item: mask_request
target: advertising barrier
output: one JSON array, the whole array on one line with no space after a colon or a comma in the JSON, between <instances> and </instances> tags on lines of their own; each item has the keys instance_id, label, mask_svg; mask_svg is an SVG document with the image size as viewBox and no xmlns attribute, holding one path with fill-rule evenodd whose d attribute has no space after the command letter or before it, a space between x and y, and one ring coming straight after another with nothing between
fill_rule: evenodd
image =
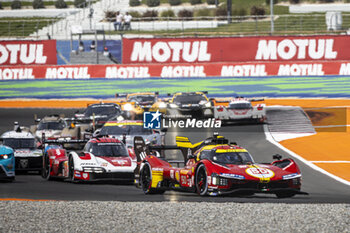
<instances>
[{"instance_id":1,"label":"advertising barrier","mask_svg":"<svg viewBox=\"0 0 350 233\"><path fill-rule=\"evenodd\" d=\"M278 76L312 76L335 75L350 75L350 62L341 61L331 62L290 62L248 63L208 63L186 64L168 64L164 65L160 64L140 65L77 65L55 66L16 66L0 67L0 80L22 80L45 79L49 80L62 79L80 79L103 78L121 78L125 79L132 78L146 78L155 77L164 78L209 77L255 77Z\"/></svg>"},{"instance_id":2,"label":"advertising barrier","mask_svg":"<svg viewBox=\"0 0 350 233\"><path fill-rule=\"evenodd\" d=\"M21 41L0 41L0 66L7 65L53 65L57 64L56 49L56 40L29 41Z\"/></svg>"},{"instance_id":3,"label":"advertising barrier","mask_svg":"<svg viewBox=\"0 0 350 233\"><path fill-rule=\"evenodd\" d=\"M330 36L275 36L243 37L209 38L181 38L169 39L165 38L157 39L123 39L123 64L144 63L189 63L232 62L291 61L331 61L350 60L350 36Z\"/></svg>"}]
</instances>

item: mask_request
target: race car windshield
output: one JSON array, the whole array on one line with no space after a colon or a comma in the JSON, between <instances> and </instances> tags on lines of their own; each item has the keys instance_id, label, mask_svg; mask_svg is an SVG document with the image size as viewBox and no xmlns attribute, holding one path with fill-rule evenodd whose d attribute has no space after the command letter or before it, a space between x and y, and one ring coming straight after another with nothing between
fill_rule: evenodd
<instances>
[{"instance_id":1,"label":"race car windshield","mask_svg":"<svg viewBox=\"0 0 350 233\"><path fill-rule=\"evenodd\" d=\"M122 134L131 135L148 135L152 134L152 130L150 129L146 129L141 125L122 125L120 126L106 126L101 128L100 135L124 135Z\"/></svg>"},{"instance_id":2,"label":"race car windshield","mask_svg":"<svg viewBox=\"0 0 350 233\"><path fill-rule=\"evenodd\" d=\"M244 109L248 109L252 108L252 107L250 103L232 103L229 105L229 109L238 109L236 110Z\"/></svg>"},{"instance_id":3,"label":"race car windshield","mask_svg":"<svg viewBox=\"0 0 350 233\"><path fill-rule=\"evenodd\" d=\"M86 109L85 116L88 117L92 116L93 114L98 115L115 115L119 113L120 113L120 111L117 107L113 105L108 105L110 106L91 106Z\"/></svg>"},{"instance_id":4,"label":"race car windshield","mask_svg":"<svg viewBox=\"0 0 350 233\"><path fill-rule=\"evenodd\" d=\"M179 95L175 97L173 101L174 103L189 104L197 104L201 101L207 101L205 97L203 95L199 95L200 94L196 95Z\"/></svg>"},{"instance_id":5,"label":"race car windshield","mask_svg":"<svg viewBox=\"0 0 350 233\"><path fill-rule=\"evenodd\" d=\"M251 156L248 152L228 152L224 153L216 153L212 156L212 160L215 162L225 164L239 164L237 165L251 163L253 162L253 160Z\"/></svg>"},{"instance_id":6,"label":"race car windshield","mask_svg":"<svg viewBox=\"0 0 350 233\"><path fill-rule=\"evenodd\" d=\"M110 157L128 157L128 153L124 145L120 143L90 143L86 146L85 150L95 155L95 156Z\"/></svg>"},{"instance_id":7,"label":"race car windshield","mask_svg":"<svg viewBox=\"0 0 350 233\"><path fill-rule=\"evenodd\" d=\"M139 102L137 103L144 102L155 102L155 96L147 95L143 95L141 96L134 96L132 97L127 101L132 102Z\"/></svg>"},{"instance_id":8,"label":"race car windshield","mask_svg":"<svg viewBox=\"0 0 350 233\"><path fill-rule=\"evenodd\" d=\"M63 122L40 122L37 128L37 130L63 130L66 126L67 125Z\"/></svg>"},{"instance_id":9,"label":"race car windshield","mask_svg":"<svg viewBox=\"0 0 350 233\"><path fill-rule=\"evenodd\" d=\"M26 139L8 138L4 138L3 140L3 144L12 148L13 149L34 149L36 148L35 139Z\"/></svg>"}]
</instances>

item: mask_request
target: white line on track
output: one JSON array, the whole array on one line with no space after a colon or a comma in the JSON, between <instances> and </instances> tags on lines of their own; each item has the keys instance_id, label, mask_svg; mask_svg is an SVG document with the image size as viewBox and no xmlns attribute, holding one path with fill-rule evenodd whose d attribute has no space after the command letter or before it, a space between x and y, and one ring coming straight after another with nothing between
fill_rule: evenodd
<instances>
[{"instance_id":1,"label":"white line on track","mask_svg":"<svg viewBox=\"0 0 350 233\"><path fill-rule=\"evenodd\" d=\"M315 128L326 128L341 127L349 127L350 125L326 125L324 126L312 126Z\"/></svg>"},{"instance_id":2,"label":"white line on track","mask_svg":"<svg viewBox=\"0 0 350 233\"><path fill-rule=\"evenodd\" d=\"M266 138L266 140L270 142L281 149L288 153L292 156L296 158L307 165L308 166L313 169L336 180L342 183L350 186L350 182L332 174L321 168L315 165L311 162L305 159L299 155L290 150L286 148L276 141L274 139L268 129L267 125L265 123L264 128L264 130Z\"/></svg>"},{"instance_id":3,"label":"white line on track","mask_svg":"<svg viewBox=\"0 0 350 233\"><path fill-rule=\"evenodd\" d=\"M308 162L315 163L350 163L350 161L340 161L336 160L334 161L310 161Z\"/></svg>"}]
</instances>

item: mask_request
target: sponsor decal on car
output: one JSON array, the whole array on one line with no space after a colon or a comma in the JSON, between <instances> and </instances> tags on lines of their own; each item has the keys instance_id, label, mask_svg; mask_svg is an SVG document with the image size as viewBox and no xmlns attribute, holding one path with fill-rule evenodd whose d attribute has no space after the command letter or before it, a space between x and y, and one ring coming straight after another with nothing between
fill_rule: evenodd
<instances>
[{"instance_id":1,"label":"sponsor decal on car","mask_svg":"<svg viewBox=\"0 0 350 233\"><path fill-rule=\"evenodd\" d=\"M239 179L241 180L245 179L245 177L241 175L235 174L225 173L221 173L220 176L227 178Z\"/></svg>"},{"instance_id":2,"label":"sponsor decal on car","mask_svg":"<svg viewBox=\"0 0 350 233\"><path fill-rule=\"evenodd\" d=\"M295 173L291 173L293 174L290 174L282 176L283 180L292 179L296 178L301 177L301 174Z\"/></svg>"},{"instance_id":3,"label":"sponsor decal on car","mask_svg":"<svg viewBox=\"0 0 350 233\"><path fill-rule=\"evenodd\" d=\"M87 179L89 176L89 174L87 173L83 173L82 175L84 179Z\"/></svg>"},{"instance_id":4,"label":"sponsor decal on car","mask_svg":"<svg viewBox=\"0 0 350 233\"><path fill-rule=\"evenodd\" d=\"M153 170L151 171L159 171L163 172L163 168L156 167L151 169Z\"/></svg>"},{"instance_id":5,"label":"sponsor decal on car","mask_svg":"<svg viewBox=\"0 0 350 233\"><path fill-rule=\"evenodd\" d=\"M180 174L185 175L186 175L190 172L187 170L180 170Z\"/></svg>"},{"instance_id":6,"label":"sponsor decal on car","mask_svg":"<svg viewBox=\"0 0 350 233\"><path fill-rule=\"evenodd\" d=\"M89 165L87 166L92 165L96 165L96 163L81 163L80 166L84 166Z\"/></svg>"},{"instance_id":7,"label":"sponsor decal on car","mask_svg":"<svg viewBox=\"0 0 350 233\"><path fill-rule=\"evenodd\" d=\"M68 177L69 170L68 167L68 161L64 161L63 164L63 175L64 177Z\"/></svg>"},{"instance_id":8,"label":"sponsor decal on car","mask_svg":"<svg viewBox=\"0 0 350 233\"><path fill-rule=\"evenodd\" d=\"M176 171L175 176L176 179L179 183L180 181L180 176L179 171Z\"/></svg>"},{"instance_id":9,"label":"sponsor decal on car","mask_svg":"<svg viewBox=\"0 0 350 233\"><path fill-rule=\"evenodd\" d=\"M248 168L244 171L249 175L260 179L271 178L275 175L273 171L269 169L255 166L253 167Z\"/></svg>"},{"instance_id":10,"label":"sponsor decal on car","mask_svg":"<svg viewBox=\"0 0 350 233\"><path fill-rule=\"evenodd\" d=\"M212 183L211 176L207 176L208 185L209 184L211 184Z\"/></svg>"}]
</instances>

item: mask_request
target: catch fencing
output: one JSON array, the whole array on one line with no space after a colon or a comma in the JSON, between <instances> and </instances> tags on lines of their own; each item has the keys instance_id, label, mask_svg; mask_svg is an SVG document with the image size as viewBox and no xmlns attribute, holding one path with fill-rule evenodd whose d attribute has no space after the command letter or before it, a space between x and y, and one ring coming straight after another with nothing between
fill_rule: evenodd
<instances>
[{"instance_id":1,"label":"catch fencing","mask_svg":"<svg viewBox=\"0 0 350 233\"><path fill-rule=\"evenodd\" d=\"M142 34L150 34L164 36L182 36L187 35L191 36L210 35L236 36L243 35L284 35L339 34L347 34L350 27L350 14L343 13L342 16L342 26L340 30L328 30L326 22L325 14L275 15L273 19L274 21L274 32L271 33L271 16L233 16L229 18L227 16L205 17L153 17L149 18L141 17L138 18L134 17L131 24L131 30L127 31L114 31L113 19L106 19L101 22L95 22L93 18L92 29L105 30L107 34L123 34L127 33ZM72 22L62 17L39 19L41 18L25 19L8 19L4 20L0 18L0 35L3 37L26 37L31 36L35 38L40 36L38 32L45 27L48 35L55 38L61 34L63 30L70 31ZM85 8L77 14L77 18L81 15L86 18L89 13L88 8Z\"/></svg>"}]
</instances>

